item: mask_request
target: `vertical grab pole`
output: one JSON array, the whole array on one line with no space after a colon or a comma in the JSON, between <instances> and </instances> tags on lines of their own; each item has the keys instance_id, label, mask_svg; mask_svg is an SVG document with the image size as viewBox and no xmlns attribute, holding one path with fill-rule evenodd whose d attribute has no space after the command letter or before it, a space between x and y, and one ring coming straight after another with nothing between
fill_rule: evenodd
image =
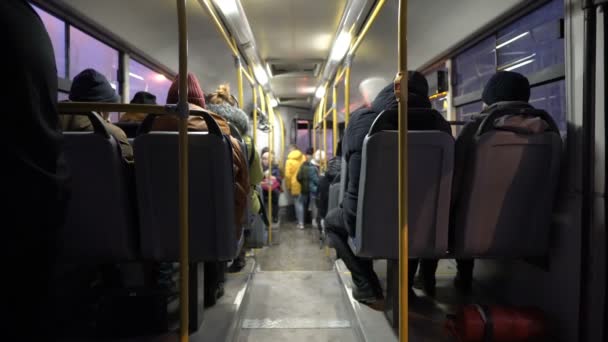
<instances>
[{"instance_id":1,"label":"vertical grab pole","mask_svg":"<svg viewBox=\"0 0 608 342\"><path fill-rule=\"evenodd\" d=\"M408 142L407 138L408 126L408 109L407 96L408 92L407 75L407 0L399 0L398 47L398 72L394 81L394 88L396 97L398 101L398 127L399 157L398 155L399 193L399 310L399 342L408 342L408 238Z\"/></svg>"},{"instance_id":2,"label":"vertical grab pole","mask_svg":"<svg viewBox=\"0 0 608 342\"><path fill-rule=\"evenodd\" d=\"M338 121L337 112L337 87L338 86L334 85L333 90L333 103L334 109L333 107L332 126L332 155L335 157L337 151L338 129L338 124L337 119Z\"/></svg>"},{"instance_id":3,"label":"vertical grab pole","mask_svg":"<svg viewBox=\"0 0 608 342\"><path fill-rule=\"evenodd\" d=\"M272 167L273 157L272 159L273 151L273 147L274 143L273 138L274 133L273 116L272 112L273 112L272 106L270 104L270 98L266 94L266 98L265 102L269 125L268 140L269 156L268 160L269 166L269 178L272 177ZM268 244L272 245L272 209L273 211L272 202L272 191L268 191L268 217L270 218L268 221Z\"/></svg>"},{"instance_id":4,"label":"vertical grab pole","mask_svg":"<svg viewBox=\"0 0 608 342\"><path fill-rule=\"evenodd\" d=\"M284 158L284 149L285 143L284 145L285 135L284 123L281 114L278 112L276 112L280 128L280 147L279 160L283 160Z\"/></svg>"},{"instance_id":5,"label":"vertical grab pole","mask_svg":"<svg viewBox=\"0 0 608 342\"><path fill-rule=\"evenodd\" d=\"M322 115L322 122L323 126L322 127L323 147L323 151L326 156L327 152L327 125L326 114L327 110L328 94L326 93L323 98L323 104ZM324 161L325 160L322 160L321 165L322 165L322 169L324 170L326 169L326 165Z\"/></svg>"},{"instance_id":6,"label":"vertical grab pole","mask_svg":"<svg viewBox=\"0 0 608 342\"><path fill-rule=\"evenodd\" d=\"M244 108L244 97L243 78L243 74L241 60L239 56L235 56L235 65L237 69L237 76L238 96L239 108L242 109ZM243 132L244 135L247 132Z\"/></svg>"},{"instance_id":7,"label":"vertical grab pole","mask_svg":"<svg viewBox=\"0 0 608 342\"><path fill-rule=\"evenodd\" d=\"M257 97L257 93L254 85L253 87L252 85L253 105L253 123L252 127L253 131L252 137L253 135L253 148L255 148L255 145L257 141L257 128L258 120Z\"/></svg>"},{"instance_id":8,"label":"vertical grab pole","mask_svg":"<svg viewBox=\"0 0 608 342\"><path fill-rule=\"evenodd\" d=\"M186 0L177 0L178 21L179 35L179 100L177 106L179 116L179 224L180 260L180 342L188 342L189 338L189 235L188 209L189 205L188 200L188 146L187 123L189 109L187 97L188 91L188 48L187 31Z\"/></svg>"},{"instance_id":9,"label":"vertical grab pole","mask_svg":"<svg viewBox=\"0 0 608 342\"><path fill-rule=\"evenodd\" d=\"M345 67L346 68L344 78L344 88L345 86L344 95L344 103L345 107L344 111L344 117L345 129L347 125L348 125L350 113L350 80L351 62L352 58L349 54L349 56L347 56L347 63Z\"/></svg>"}]
</instances>

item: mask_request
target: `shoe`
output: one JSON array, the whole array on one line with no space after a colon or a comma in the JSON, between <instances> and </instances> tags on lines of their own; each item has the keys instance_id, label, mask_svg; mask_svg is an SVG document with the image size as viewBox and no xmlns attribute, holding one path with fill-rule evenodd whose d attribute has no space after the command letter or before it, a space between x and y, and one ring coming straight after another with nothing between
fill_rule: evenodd
<instances>
[{"instance_id":1,"label":"shoe","mask_svg":"<svg viewBox=\"0 0 608 342\"><path fill-rule=\"evenodd\" d=\"M303 230L305 228L304 224L299 224L298 223L297 228Z\"/></svg>"},{"instance_id":2,"label":"shoe","mask_svg":"<svg viewBox=\"0 0 608 342\"><path fill-rule=\"evenodd\" d=\"M382 298L382 297L377 295L375 291L368 287L363 288L363 289L358 287L354 285L353 284L352 291L353 298L359 302L366 304L372 304Z\"/></svg>"},{"instance_id":3,"label":"shoe","mask_svg":"<svg viewBox=\"0 0 608 342\"><path fill-rule=\"evenodd\" d=\"M430 279L424 278L422 279L423 283L423 289L427 296L430 297L435 297L436 291L436 281L434 277Z\"/></svg>"},{"instance_id":4,"label":"shoe","mask_svg":"<svg viewBox=\"0 0 608 342\"><path fill-rule=\"evenodd\" d=\"M279 223L279 219L277 218L273 218L272 220L273 224L278 224Z\"/></svg>"},{"instance_id":5,"label":"shoe","mask_svg":"<svg viewBox=\"0 0 608 342\"><path fill-rule=\"evenodd\" d=\"M232 264L228 267L227 272L230 273L237 273L241 271L246 265L246 261L244 259L238 258L239 259L235 259Z\"/></svg>"}]
</instances>

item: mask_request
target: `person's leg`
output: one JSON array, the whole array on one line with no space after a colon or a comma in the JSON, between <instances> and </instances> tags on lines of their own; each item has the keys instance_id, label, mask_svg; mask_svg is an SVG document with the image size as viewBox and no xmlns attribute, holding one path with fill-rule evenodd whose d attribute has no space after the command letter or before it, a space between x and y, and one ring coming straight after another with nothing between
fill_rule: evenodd
<instances>
[{"instance_id":1,"label":"person's leg","mask_svg":"<svg viewBox=\"0 0 608 342\"><path fill-rule=\"evenodd\" d=\"M420 270L423 282L423 286L424 290L429 296L434 297L435 293L436 280L435 275L438 264L438 260L434 259L422 259L421 262Z\"/></svg>"},{"instance_id":2,"label":"person's leg","mask_svg":"<svg viewBox=\"0 0 608 342\"><path fill-rule=\"evenodd\" d=\"M454 280L454 284L456 288L466 293L472 290L473 271L474 265L474 259L456 259L457 265L457 275Z\"/></svg>"},{"instance_id":3,"label":"person's leg","mask_svg":"<svg viewBox=\"0 0 608 342\"><path fill-rule=\"evenodd\" d=\"M272 219L274 223L278 223L279 207L279 199L280 193L277 189L272 192Z\"/></svg>"},{"instance_id":4,"label":"person's leg","mask_svg":"<svg viewBox=\"0 0 608 342\"><path fill-rule=\"evenodd\" d=\"M303 205L301 197L304 195L293 196L294 199L294 203L296 216L298 227L299 228L303 228L304 224L304 214L305 214Z\"/></svg>"},{"instance_id":5,"label":"person's leg","mask_svg":"<svg viewBox=\"0 0 608 342\"><path fill-rule=\"evenodd\" d=\"M348 244L348 235L347 230L343 227L342 208L336 208L329 212L325 220L326 226L326 231L332 247L336 250L337 255L344 263L350 271L356 290L353 295L358 300L364 302L372 302L379 298L383 298L383 292L378 278L373 269L373 263L371 259L360 258L354 255Z\"/></svg>"}]
</instances>

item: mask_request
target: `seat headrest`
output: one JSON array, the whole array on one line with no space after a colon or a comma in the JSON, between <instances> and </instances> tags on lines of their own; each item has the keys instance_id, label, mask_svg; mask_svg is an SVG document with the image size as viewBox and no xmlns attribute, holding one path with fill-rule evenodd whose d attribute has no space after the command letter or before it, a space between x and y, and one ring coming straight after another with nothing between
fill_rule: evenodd
<instances>
[{"instance_id":1,"label":"seat headrest","mask_svg":"<svg viewBox=\"0 0 608 342\"><path fill-rule=\"evenodd\" d=\"M408 108L408 130L412 131L429 130L436 130L451 134L451 128L449 124L441 114L434 109L424 108ZM398 129L398 110L394 109L390 109L380 113L370 128L369 135L382 131L389 130L394 130Z\"/></svg>"},{"instance_id":2,"label":"seat headrest","mask_svg":"<svg viewBox=\"0 0 608 342\"><path fill-rule=\"evenodd\" d=\"M490 111L477 130L476 137L479 137L485 133L494 130L503 130L515 132L521 134L536 134L544 132L554 132L559 134L559 129L551 116L543 110L537 109L530 106L526 107L513 107L506 106L502 107L498 107Z\"/></svg>"}]
</instances>

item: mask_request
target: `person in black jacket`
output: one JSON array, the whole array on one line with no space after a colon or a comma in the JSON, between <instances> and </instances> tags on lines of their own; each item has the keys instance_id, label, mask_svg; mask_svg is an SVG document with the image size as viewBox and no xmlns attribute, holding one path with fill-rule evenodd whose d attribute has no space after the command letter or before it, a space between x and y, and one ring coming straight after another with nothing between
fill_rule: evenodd
<instances>
[{"instance_id":1,"label":"person in black jacket","mask_svg":"<svg viewBox=\"0 0 608 342\"><path fill-rule=\"evenodd\" d=\"M1 0L0 5L0 30L2 30L5 67L2 74L5 80L0 86L0 99L5 127L7 127L2 136L3 151L6 158L3 162L5 173L4 177L3 194L6 200L2 208L2 217L4 221L2 259L6 261L3 268L5 276L2 306L2 339L8 341L53 341L50 287L52 270L55 259L56 235L63 223L69 189L69 175L63 155L63 137L58 125L57 100L58 88L56 63L50 38L40 18L26 0Z\"/></svg>"},{"instance_id":2,"label":"person in black jacket","mask_svg":"<svg viewBox=\"0 0 608 342\"><path fill-rule=\"evenodd\" d=\"M348 245L348 237L354 235L355 231L359 185L359 179L361 167L362 147L364 139L377 116L384 110L394 110L398 108L397 100L391 83L381 90L369 108L363 107L352 113L350 122L342 141L342 152L348 164L348 169L346 173L347 182L342 205L332 210L327 214L325 222L327 235L336 251L338 258L342 259L352 275L354 285L353 290L353 297L357 300L364 303L372 303L383 297L383 291L377 276L374 271L372 260L356 257ZM423 75L411 70L408 74L408 106L414 108L430 108L431 104L428 98L428 83ZM409 129L418 129L413 126Z\"/></svg>"},{"instance_id":3,"label":"person in black jacket","mask_svg":"<svg viewBox=\"0 0 608 342\"><path fill-rule=\"evenodd\" d=\"M324 220L328 212L329 198L329 190L331 185L340 182L341 158L341 141L338 141L337 146L336 155L328 161L327 169L324 174L319 180L317 203L318 211L318 217L321 222L318 222L318 227L321 231Z\"/></svg>"}]
</instances>

